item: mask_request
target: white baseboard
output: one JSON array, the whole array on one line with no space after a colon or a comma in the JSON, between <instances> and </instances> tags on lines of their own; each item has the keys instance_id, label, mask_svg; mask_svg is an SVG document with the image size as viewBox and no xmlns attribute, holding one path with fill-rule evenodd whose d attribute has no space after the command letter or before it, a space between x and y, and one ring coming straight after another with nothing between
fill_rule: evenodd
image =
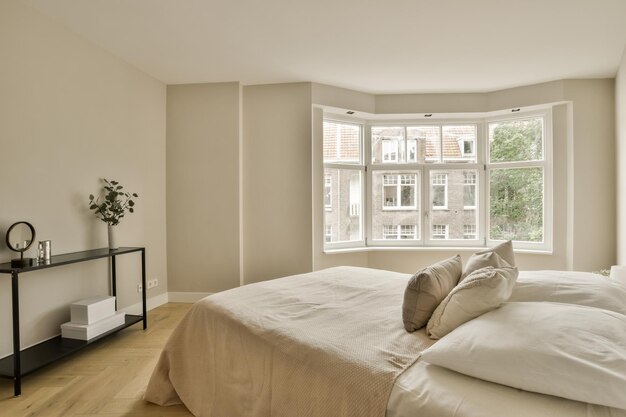
<instances>
[{"instance_id":1,"label":"white baseboard","mask_svg":"<svg viewBox=\"0 0 626 417\"><path fill-rule=\"evenodd\" d=\"M191 303L195 303L195 302L214 293L200 292L169 292L168 295L169 302Z\"/></svg>"},{"instance_id":2,"label":"white baseboard","mask_svg":"<svg viewBox=\"0 0 626 417\"><path fill-rule=\"evenodd\" d=\"M168 302L168 293L163 293L156 296L151 297L146 299L146 309L149 311ZM142 303L140 302L120 309L117 311L123 312L127 314L142 314Z\"/></svg>"}]
</instances>

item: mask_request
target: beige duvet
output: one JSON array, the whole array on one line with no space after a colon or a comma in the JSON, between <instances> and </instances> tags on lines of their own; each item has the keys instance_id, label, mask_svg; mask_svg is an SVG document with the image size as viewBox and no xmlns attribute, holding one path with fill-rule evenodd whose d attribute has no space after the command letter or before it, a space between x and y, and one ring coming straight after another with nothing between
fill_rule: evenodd
<instances>
[{"instance_id":1,"label":"beige duvet","mask_svg":"<svg viewBox=\"0 0 626 417\"><path fill-rule=\"evenodd\" d=\"M163 405L183 402L194 415L203 417L310 416L380 417L385 415L388 399L396 378L418 358L420 352L432 343L423 332L407 333L402 326L401 315L402 298L407 279L406 274L351 267L340 267L246 286L211 296L195 304L168 341L148 386L145 399Z\"/></svg>"}]
</instances>

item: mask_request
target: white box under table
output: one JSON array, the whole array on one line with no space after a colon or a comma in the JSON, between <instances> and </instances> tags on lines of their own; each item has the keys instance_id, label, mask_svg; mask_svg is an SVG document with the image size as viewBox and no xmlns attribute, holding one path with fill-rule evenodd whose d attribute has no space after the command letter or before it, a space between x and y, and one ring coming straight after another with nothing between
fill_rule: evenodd
<instances>
[{"instance_id":1,"label":"white box under table","mask_svg":"<svg viewBox=\"0 0 626 417\"><path fill-rule=\"evenodd\" d=\"M71 322L65 323L61 325L62 338L85 340L87 341L103 333L105 333L125 323L125 313L120 312L91 324L78 324Z\"/></svg>"},{"instance_id":2,"label":"white box under table","mask_svg":"<svg viewBox=\"0 0 626 417\"><path fill-rule=\"evenodd\" d=\"M71 304L71 322L74 324L90 325L108 317L112 316L116 313L115 306L115 296L99 296L81 300Z\"/></svg>"}]
</instances>

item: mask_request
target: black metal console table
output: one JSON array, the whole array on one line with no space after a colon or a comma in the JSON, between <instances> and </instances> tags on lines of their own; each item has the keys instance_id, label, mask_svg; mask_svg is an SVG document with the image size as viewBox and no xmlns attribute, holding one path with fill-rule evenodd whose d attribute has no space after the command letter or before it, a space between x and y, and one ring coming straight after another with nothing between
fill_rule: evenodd
<instances>
[{"instance_id":1,"label":"black metal console table","mask_svg":"<svg viewBox=\"0 0 626 417\"><path fill-rule=\"evenodd\" d=\"M123 247L113 250L106 248L52 256L51 262L20 268L13 268L10 263L0 264L0 273L11 274L12 282L13 354L0 360L0 377L10 378L14 379L14 394L18 397L21 393L21 381L22 377L39 369L46 365L71 354L91 344L138 322L143 321L143 329L147 329L145 247ZM59 336L28 348L22 351L20 347L19 312L19 275L28 272L104 258L111 258L111 295L116 297L116 256L134 252L141 252L142 306L142 315L126 315L124 324L87 341L63 338Z\"/></svg>"}]
</instances>

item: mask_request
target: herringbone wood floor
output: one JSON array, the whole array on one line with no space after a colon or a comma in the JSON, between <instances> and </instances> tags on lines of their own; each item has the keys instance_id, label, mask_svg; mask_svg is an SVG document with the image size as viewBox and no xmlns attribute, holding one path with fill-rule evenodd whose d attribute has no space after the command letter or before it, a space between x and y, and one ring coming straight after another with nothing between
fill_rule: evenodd
<instances>
[{"instance_id":1,"label":"herringbone wood floor","mask_svg":"<svg viewBox=\"0 0 626 417\"><path fill-rule=\"evenodd\" d=\"M69 357L23 378L22 397L13 397L13 385L10 379L0 379L0 417L61 417L114 416L137 417L173 417L192 416L184 406L161 407L147 403L142 399L148 380L157 361L161 350L175 326L192 304L169 303L148 312L148 329L144 332L139 324L124 330Z\"/></svg>"}]
</instances>

